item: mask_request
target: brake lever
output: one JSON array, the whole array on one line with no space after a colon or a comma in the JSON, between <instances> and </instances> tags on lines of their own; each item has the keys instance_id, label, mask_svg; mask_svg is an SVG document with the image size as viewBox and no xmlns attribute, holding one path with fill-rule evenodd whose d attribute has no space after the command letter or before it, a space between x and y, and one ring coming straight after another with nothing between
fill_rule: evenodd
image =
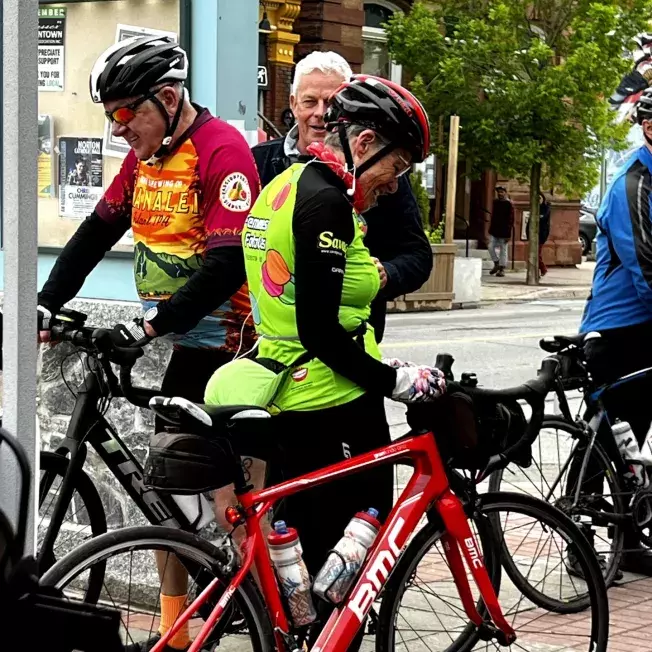
<instances>
[{"instance_id":1,"label":"brake lever","mask_svg":"<svg viewBox=\"0 0 652 652\"><path fill-rule=\"evenodd\" d=\"M475 484L479 484L487 478L492 473L498 470L503 469L508 465L509 461L504 453L498 453L490 457L488 462L484 469L478 473L475 480Z\"/></svg>"},{"instance_id":2,"label":"brake lever","mask_svg":"<svg viewBox=\"0 0 652 652\"><path fill-rule=\"evenodd\" d=\"M105 355L110 361L120 366L125 366L132 367L138 359L144 355L144 351L142 347L124 347L116 346L112 340L110 331L106 329L96 329L93 333L92 337L93 343L99 351Z\"/></svg>"}]
</instances>

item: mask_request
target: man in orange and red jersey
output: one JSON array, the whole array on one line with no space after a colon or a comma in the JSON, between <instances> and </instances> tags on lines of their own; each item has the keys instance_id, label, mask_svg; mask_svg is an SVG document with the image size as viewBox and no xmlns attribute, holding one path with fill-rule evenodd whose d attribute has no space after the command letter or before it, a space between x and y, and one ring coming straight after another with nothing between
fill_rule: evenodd
<instances>
[{"instance_id":1,"label":"man in orange and red jersey","mask_svg":"<svg viewBox=\"0 0 652 652\"><path fill-rule=\"evenodd\" d=\"M101 55L90 74L90 90L93 101L103 105L114 136L124 138L131 147L120 170L91 215L82 224L64 248L39 296L39 325L41 342L49 340L49 320L65 303L75 297L90 272L131 227L135 242L135 283L145 311L143 317L113 329L122 346L138 346L157 336L172 334L176 344L161 386L161 394L181 396L201 403L208 380L215 369L232 359L239 347L248 348L254 328L245 322L250 311L241 241L244 221L258 194L259 181L253 157L245 139L234 127L212 116L208 110L190 102L184 87L188 68L187 54L172 39L157 37L135 37L112 46ZM162 583L162 629L170 628L186 599L187 577L184 567L169 561ZM168 649L187 649L189 641L187 626L171 639ZM129 646L130 651L150 649L155 639Z\"/></svg>"}]
</instances>

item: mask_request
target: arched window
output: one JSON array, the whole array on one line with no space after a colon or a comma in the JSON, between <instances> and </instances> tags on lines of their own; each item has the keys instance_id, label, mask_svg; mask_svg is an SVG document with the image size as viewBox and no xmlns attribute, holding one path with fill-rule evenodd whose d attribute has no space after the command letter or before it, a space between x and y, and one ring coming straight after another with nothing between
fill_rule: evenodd
<instances>
[{"instance_id":1,"label":"arched window","mask_svg":"<svg viewBox=\"0 0 652 652\"><path fill-rule=\"evenodd\" d=\"M364 58L362 69L362 73L377 75L391 80L400 83L402 75L400 66L396 64L390 59L387 46L387 39L385 30L382 26L399 8L384 0L376 0L372 2L364 2L365 22L363 29L363 36Z\"/></svg>"}]
</instances>

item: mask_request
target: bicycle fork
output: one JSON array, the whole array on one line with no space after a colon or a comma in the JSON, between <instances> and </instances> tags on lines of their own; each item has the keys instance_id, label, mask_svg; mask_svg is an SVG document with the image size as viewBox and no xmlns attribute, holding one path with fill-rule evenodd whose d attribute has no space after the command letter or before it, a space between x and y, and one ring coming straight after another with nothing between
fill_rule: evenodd
<instances>
[{"instance_id":1,"label":"bicycle fork","mask_svg":"<svg viewBox=\"0 0 652 652\"><path fill-rule=\"evenodd\" d=\"M461 502L449 489L437 500L436 507L442 519L446 532L442 538L445 554L466 613L472 623L478 627L481 637L484 641L496 638L501 645L509 645L517 639L513 629L506 621L494 590L476 540L471 530ZM474 602L462 557L463 555L469 569L470 569L483 601L493 622L485 621L479 613Z\"/></svg>"}]
</instances>

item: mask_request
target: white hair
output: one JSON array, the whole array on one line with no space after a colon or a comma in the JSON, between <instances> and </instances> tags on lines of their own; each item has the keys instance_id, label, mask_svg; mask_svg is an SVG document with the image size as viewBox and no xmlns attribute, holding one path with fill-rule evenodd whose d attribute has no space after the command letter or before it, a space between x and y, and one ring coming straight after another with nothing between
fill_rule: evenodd
<instances>
[{"instance_id":1,"label":"white hair","mask_svg":"<svg viewBox=\"0 0 652 652\"><path fill-rule=\"evenodd\" d=\"M296 65L291 91L291 95L296 95L300 80L305 75L318 70L325 74L336 74L341 76L345 80L350 79L353 73L348 63L342 56L335 52L331 51L324 52L320 51L314 51L301 60Z\"/></svg>"}]
</instances>

